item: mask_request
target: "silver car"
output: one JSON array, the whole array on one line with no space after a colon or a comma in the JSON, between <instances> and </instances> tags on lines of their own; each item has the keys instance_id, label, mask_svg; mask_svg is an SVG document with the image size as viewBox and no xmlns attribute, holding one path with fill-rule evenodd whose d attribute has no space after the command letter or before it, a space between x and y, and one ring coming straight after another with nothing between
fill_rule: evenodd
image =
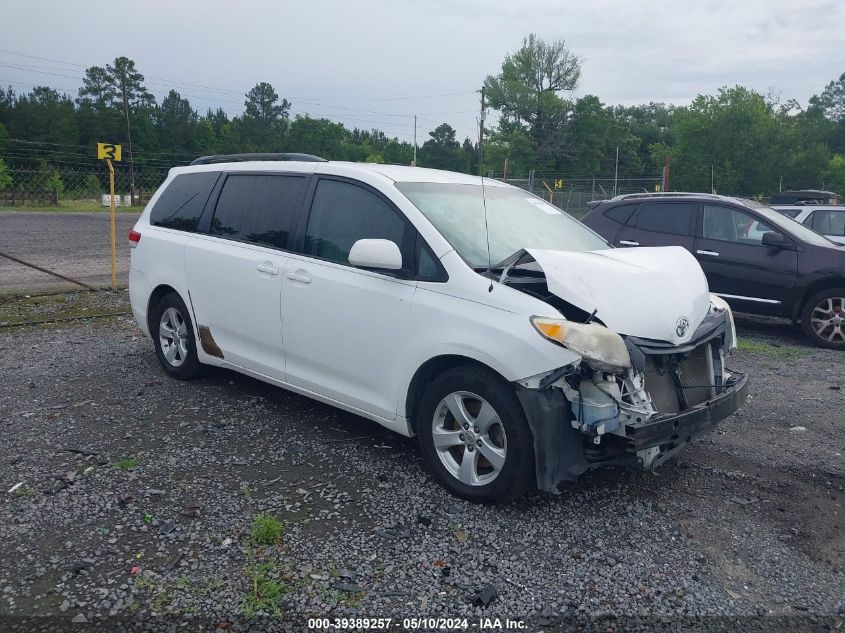
<instances>
[{"instance_id":1,"label":"silver car","mask_svg":"<svg viewBox=\"0 0 845 633\"><path fill-rule=\"evenodd\" d=\"M821 234L837 244L845 245L845 206L821 205L798 205L794 206L776 205L772 208L790 217Z\"/></svg>"}]
</instances>

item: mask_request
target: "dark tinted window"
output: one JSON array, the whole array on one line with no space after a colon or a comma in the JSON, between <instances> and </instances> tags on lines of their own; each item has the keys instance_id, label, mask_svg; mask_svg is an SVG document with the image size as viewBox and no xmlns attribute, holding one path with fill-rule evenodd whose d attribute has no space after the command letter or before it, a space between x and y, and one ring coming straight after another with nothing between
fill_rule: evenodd
<instances>
[{"instance_id":1,"label":"dark tinted window","mask_svg":"<svg viewBox=\"0 0 845 633\"><path fill-rule=\"evenodd\" d=\"M298 200L305 186L305 179L301 177L270 175L235 175L228 176L218 200L210 228L210 234L251 243L275 247L285 247L293 215L296 213Z\"/></svg>"},{"instance_id":2,"label":"dark tinted window","mask_svg":"<svg viewBox=\"0 0 845 633\"><path fill-rule=\"evenodd\" d=\"M609 209L605 214L608 218L624 225L628 220L636 207L635 205L621 205Z\"/></svg>"},{"instance_id":3,"label":"dark tinted window","mask_svg":"<svg viewBox=\"0 0 845 633\"><path fill-rule=\"evenodd\" d=\"M402 251L404 260L409 249L403 246L410 233L406 221L395 213L382 199L364 188L345 182L321 179L316 190L306 231L304 249L306 254L341 263L348 264L348 255L353 244L360 239L387 239L396 243Z\"/></svg>"},{"instance_id":4,"label":"dark tinted window","mask_svg":"<svg viewBox=\"0 0 845 633\"><path fill-rule=\"evenodd\" d=\"M688 235L693 211L693 205L689 203L670 203L658 203L642 204L637 219L637 229L681 235Z\"/></svg>"},{"instance_id":5,"label":"dark tinted window","mask_svg":"<svg viewBox=\"0 0 845 633\"><path fill-rule=\"evenodd\" d=\"M789 217L793 218L793 219L797 217L801 210L797 209L775 209L779 212Z\"/></svg>"},{"instance_id":6,"label":"dark tinted window","mask_svg":"<svg viewBox=\"0 0 845 633\"><path fill-rule=\"evenodd\" d=\"M150 224L188 231L195 231L205 204L219 176L219 172L199 172L179 175L175 177L159 197L150 213Z\"/></svg>"},{"instance_id":7,"label":"dark tinted window","mask_svg":"<svg viewBox=\"0 0 845 633\"><path fill-rule=\"evenodd\" d=\"M814 230L824 235L837 236L845 236L845 211L829 210L816 210L811 215L812 224L811 225Z\"/></svg>"}]
</instances>

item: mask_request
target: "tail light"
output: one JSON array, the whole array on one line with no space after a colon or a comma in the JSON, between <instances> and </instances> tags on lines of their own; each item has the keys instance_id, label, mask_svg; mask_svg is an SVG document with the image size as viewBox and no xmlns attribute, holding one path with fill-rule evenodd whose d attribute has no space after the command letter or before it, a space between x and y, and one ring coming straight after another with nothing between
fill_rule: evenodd
<instances>
[{"instance_id":1,"label":"tail light","mask_svg":"<svg viewBox=\"0 0 845 633\"><path fill-rule=\"evenodd\" d=\"M140 241L141 237L141 233L133 229L129 231L129 236L130 246L134 249Z\"/></svg>"}]
</instances>

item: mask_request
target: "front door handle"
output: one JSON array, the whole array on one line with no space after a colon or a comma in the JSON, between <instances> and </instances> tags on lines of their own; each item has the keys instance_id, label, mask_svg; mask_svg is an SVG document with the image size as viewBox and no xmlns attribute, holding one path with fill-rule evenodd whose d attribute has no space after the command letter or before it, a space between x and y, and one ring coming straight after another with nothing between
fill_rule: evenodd
<instances>
[{"instance_id":1,"label":"front door handle","mask_svg":"<svg viewBox=\"0 0 845 633\"><path fill-rule=\"evenodd\" d=\"M696 250L696 253L699 255L715 257L719 257L719 253L717 252L706 250Z\"/></svg>"},{"instance_id":2,"label":"front door handle","mask_svg":"<svg viewBox=\"0 0 845 633\"><path fill-rule=\"evenodd\" d=\"M290 272L286 275L289 280L305 284L311 283L311 277L304 273L298 272Z\"/></svg>"},{"instance_id":3,"label":"front door handle","mask_svg":"<svg viewBox=\"0 0 845 633\"><path fill-rule=\"evenodd\" d=\"M620 239L619 244L625 246L640 246L639 242L626 240L621 240Z\"/></svg>"},{"instance_id":4,"label":"front door handle","mask_svg":"<svg viewBox=\"0 0 845 633\"><path fill-rule=\"evenodd\" d=\"M279 275L279 269L269 264L259 264L255 267L257 271L271 275Z\"/></svg>"}]
</instances>

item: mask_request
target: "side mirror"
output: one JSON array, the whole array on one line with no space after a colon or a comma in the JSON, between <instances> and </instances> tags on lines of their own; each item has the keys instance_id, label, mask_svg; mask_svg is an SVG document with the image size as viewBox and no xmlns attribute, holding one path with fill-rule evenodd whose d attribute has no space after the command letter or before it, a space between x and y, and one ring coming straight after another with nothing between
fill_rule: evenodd
<instances>
[{"instance_id":1,"label":"side mirror","mask_svg":"<svg viewBox=\"0 0 845 633\"><path fill-rule=\"evenodd\" d=\"M350 251L348 259L350 264L360 267L387 270L401 270L403 265L401 252L397 244L389 240L383 239L362 239L355 242Z\"/></svg>"},{"instance_id":2,"label":"side mirror","mask_svg":"<svg viewBox=\"0 0 845 633\"><path fill-rule=\"evenodd\" d=\"M783 249L785 245L785 239L782 233L771 231L769 231L762 234L762 245L768 247L778 249Z\"/></svg>"}]
</instances>

